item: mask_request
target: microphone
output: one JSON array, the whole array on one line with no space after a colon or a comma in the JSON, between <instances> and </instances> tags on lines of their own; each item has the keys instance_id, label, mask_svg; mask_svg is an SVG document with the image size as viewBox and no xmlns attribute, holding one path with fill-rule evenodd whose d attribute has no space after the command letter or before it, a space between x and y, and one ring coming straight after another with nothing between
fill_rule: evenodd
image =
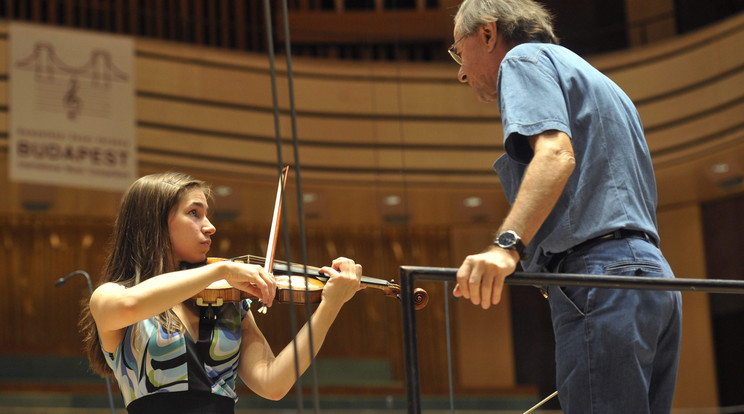
<instances>
[{"instance_id":1,"label":"microphone","mask_svg":"<svg viewBox=\"0 0 744 414\"><path fill-rule=\"evenodd\" d=\"M77 275L81 275L85 277L87 281L88 286L90 295L92 295L93 291L92 285L90 277L88 273L82 270L77 270L69 274L64 277L60 278L55 282L55 287L59 287L66 283L69 279Z\"/></svg>"},{"instance_id":2,"label":"microphone","mask_svg":"<svg viewBox=\"0 0 744 414\"><path fill-rule=\"evenodd\" d=\"M55 286L59 287L66 283L68 280L77 275L81 275L85 277L89 288L89 292L92 297L93 291L91 279L88 273L82 270L77 270L55 281ZM114 414L115 412L115 408L113 399L113 395L111 389L111 385L109 377L104 377L106 385L111 413Z\"/></svg>"}]
</instances>

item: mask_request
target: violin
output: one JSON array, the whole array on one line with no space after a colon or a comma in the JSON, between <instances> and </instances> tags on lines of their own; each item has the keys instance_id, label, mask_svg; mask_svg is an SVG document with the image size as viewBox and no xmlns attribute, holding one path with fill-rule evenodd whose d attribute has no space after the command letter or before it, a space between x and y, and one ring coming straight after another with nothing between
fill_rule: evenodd
<instances>
[{"instance_id":1,"label":"violin","mask_svg":"<svg viewBox=\"0 0 744 414\"><path fill-rule=\"evenodd\" d=\"M320 272L320 268L293 263L288 266L286 262L274 261L272 271L276 278L277 288L275 300L281 303L320 303L323 287L330 277ZM198 306L220 306L225 303L235 303L245 299L257 299L248 293L232 287L224 279L213 283L192 298ZM400 299L400 288L397 284L380 279L366 276L361 276L361 286L380 290L383 295ZM246 255L230 259L216 258L207 258L207 264L227 260L256 265L265 265L266 258L250 255ZM428 303L428 294L424 289L418 288L413 291L415 310L423 309ZM306 272L308 277L303 276Z\"/></svg>"},{"instance_id":2,"label":"violin","mask_svg":"<svg viewBox=\"0 0 744 414\"><path fill-rule=\"evenodd\" d=\"M274 275L277 283L277 290L275 298L278 302L311 303L319 303L322 297L322 291L325 283L330 277L319 272L320 268L298 264L274 261L278 230L281 214L282 196L286 183L286 177L289 167L285 165L279 175L275 205L266 258L262 258L250 255L241 256L230 259L208 258L206 264L228 260L264 266L265 271ZM248 293L232 287L224 279L213 283L198 294L192 297L198 306L220 306L224 303L237 302L251 297ZM400 289L399 285L379 279L361 276L361 285L382 290L383 294L400 299ZM414 289L414 309L422 309L428 302L428 294L424 289ZM262 306L258 311L265 313L266 308ZM309 277L300 276L305 274Z\"/></svg>"}]
</instances>

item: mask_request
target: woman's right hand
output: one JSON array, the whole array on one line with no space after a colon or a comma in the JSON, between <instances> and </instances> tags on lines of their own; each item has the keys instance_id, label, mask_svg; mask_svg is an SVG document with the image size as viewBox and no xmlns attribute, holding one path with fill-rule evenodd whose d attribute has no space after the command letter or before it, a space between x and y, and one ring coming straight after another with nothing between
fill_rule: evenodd
<instances>
[{"instance_id":1,"label":"woman's right hand","mask_svg":"<svg viewBox=\"0 0 744 414\"><path fill-rule=\"evenodd\" d=\"M267 307L271 306L276 294L276 282L274 276L266 272L264 268L258 265L244 263L232 261L224 261L213 264L217 266L224 266L224 271L225 279L232 287L246 292L260 299Z\"/></svg>"}]
</instances>

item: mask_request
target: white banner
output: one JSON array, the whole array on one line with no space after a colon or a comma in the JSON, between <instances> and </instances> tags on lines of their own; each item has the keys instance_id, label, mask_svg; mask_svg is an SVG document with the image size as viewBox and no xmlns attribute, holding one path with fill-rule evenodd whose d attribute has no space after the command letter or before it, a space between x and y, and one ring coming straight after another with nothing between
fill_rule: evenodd
<instances>
[{"instance_id":1,"label":"white banner","mask_svg":"<svg viewBox=\"0 0 744 414\"><path fill-rule=\"evenodd\" d=\"M115 190L125 189L136 177L137 171L134 66L134 43L132 38L27 24L11 23L10 28L10 48L9 69L10 81L9 110L9 176L12 181Z\"/></svg>"}]
</instances>

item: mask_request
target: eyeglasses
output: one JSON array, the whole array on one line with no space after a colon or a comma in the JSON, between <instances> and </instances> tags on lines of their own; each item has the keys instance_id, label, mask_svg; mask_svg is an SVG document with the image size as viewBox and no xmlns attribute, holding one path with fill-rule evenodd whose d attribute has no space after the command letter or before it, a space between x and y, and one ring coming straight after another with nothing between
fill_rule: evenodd
<instances>
[{"instance_id":1,"label":"eyeglasses","mask_svg":"<svg viewBox=\"0 0 744 414\"><path fill-rule=\"evenodd\" d=\"M448 49L448 51L453 60L460 65L463 63L461 54L457 52L456 46L460 41L466 37L467 36L462 36L452 44Z\"/></svg>"}]
</instances>

